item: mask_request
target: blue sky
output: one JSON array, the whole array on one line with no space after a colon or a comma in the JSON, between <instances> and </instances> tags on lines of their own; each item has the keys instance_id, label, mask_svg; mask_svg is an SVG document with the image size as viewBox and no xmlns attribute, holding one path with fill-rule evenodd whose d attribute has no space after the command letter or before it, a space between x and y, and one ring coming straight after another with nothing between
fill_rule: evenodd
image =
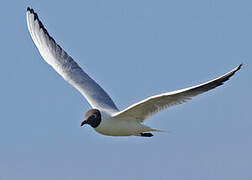
<instances>
[{"instance_id":1,"label":"blue sky","mask_svg":"<svg viewBox=\"0 0 252 180\"><path fill-rule=\"evenodd\" d=\"M1 87L0 156L0 180L24 179L29 180L59 179L63 180L78 179L108 179L112 180L141 179L165 179L221 180L252 179L252 153L252 122L251 117L252 85L251 81L252 49L252 1L221 0L191 1L184 0L178 1L126 0L50 1L20 0L2 2L0 14L1 24L0 32L1 36ZM34 8L47 29L55 39L79 64L91 76L109 93L118 107L122 109L149 96L198 84L224 74L242 62L244 67L223 86L199 96L185 104L172 107L150 118L145 124L156 128L171 130L171 134L155 134L153 138L129 137L109 137L98 134L90 127L79 127L85 112L91 108L81 94L68 84L42 60L28 33L25 14L27 6Z\"/></svg>"}]
</instances>

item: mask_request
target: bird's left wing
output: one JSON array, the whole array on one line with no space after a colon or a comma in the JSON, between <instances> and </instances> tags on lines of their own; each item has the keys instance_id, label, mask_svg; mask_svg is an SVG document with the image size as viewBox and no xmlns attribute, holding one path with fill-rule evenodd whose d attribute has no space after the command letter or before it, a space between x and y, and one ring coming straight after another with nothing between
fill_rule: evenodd
<instances>
[{"instance_id":1,"label":"bird's left wing","mask_svg":"<svg viewBox=\"0 0 252 180\"><path fill-rule=\"evenodd\" d=\"M91 78L82 70L79 66L55 41L49 34L41 22L36 14L33 9L27 8L27 23L30 34L33 40L41 55L47 63L53 67L64 79L78 90L87 100L92 107L95 108L106 111L107 110L115 112L119 112L116 106L112 100L106 92Z\"/></svg>"},{"instance_id":2,"label":"bird's left wing","mask_svg":"<svg viewBox=\"0 0 252 180\"><path fill-rule=\"evenodd\" d=\"M226 81L233 75L241 68L242 64L241 64L235 68L231 71L227 73L222 76L215 79L199 85L187 88L158 95L150 97L131 106L122 111L115 114L114 114L113 118L120 120L131 121L142 122L150 116L162 110L171 106L183 103L191 99L192 97L217 87L221 85Z\"/></svg>"}]
</instances>

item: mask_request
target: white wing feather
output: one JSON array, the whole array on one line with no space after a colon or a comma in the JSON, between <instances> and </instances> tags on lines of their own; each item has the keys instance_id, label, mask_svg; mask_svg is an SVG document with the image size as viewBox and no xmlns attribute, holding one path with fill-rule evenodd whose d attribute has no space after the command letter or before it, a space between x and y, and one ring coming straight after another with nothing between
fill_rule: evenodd
<instances>
[{"instance_id":1,"label":"white wing feather","mask_svg":"<svg viewBox=\"0 0 252 180\"><path fill-rule=\"evenodd\" d=\"M106 92L91 78L87 75L69 55L61 48L49 34L41 22L36 14L33 9L27 8L27 23L30 34L33 40L41 55L47 63L53 67L64 79L78 90L87 100L92 107L95 108L106 111L106 110L114 112L119 112L116 106L112 100Z\"/></svg>"},{"instance_id":2,"label":"white wing feather","mask_svg":"<svg viewBox=\"0 0 252 180\"><path fill-rule=\"evenodd\" d=\"M222 76L215 79L199 85L179 90L153 96L146 99L137 103L132 105L124 110L113 115L113 118L120 120L131 121L142 122L152 115L171 106L183 103L189 100L193 97L199 94L200 94L217 87L221 85L231 77L237 71L241 68L242 64L241 64L235 68L231 71L227 73Z\"/></svg>"}]
</instances>

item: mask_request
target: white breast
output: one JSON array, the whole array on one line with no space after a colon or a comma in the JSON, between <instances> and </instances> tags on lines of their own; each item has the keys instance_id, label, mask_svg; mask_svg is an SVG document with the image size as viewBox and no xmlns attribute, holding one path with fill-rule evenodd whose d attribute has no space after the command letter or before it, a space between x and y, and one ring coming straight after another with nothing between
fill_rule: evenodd
<instances>
[{"instance_id":1,"label":"white breast","mask_svg":"<svg viewBox=\"0 0 252 180\"><path fill-rule=\"evenodd\" d=\"M112 118L108 118L106 119L102 119L101 123L100 124L97 128L94 128L97 132L103 134L103 135L116 136L122 136L139 135L143 130L143 126L140 124L136 122L125 121L113 119Z\"/></svg>"}]
</instances>

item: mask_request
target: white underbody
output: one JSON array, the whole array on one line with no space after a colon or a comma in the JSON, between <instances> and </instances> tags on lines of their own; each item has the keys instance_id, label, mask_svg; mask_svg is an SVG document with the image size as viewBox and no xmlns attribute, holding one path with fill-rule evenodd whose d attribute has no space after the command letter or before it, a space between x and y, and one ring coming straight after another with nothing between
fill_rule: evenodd
<instances>
[{"instance_id":1,"label":"white underbody","mask_svg":"<svg viewBox=\"0 0 252 180\"><path fill-rule=\"evenodd\" d=\"M135 122L131 122L118 120L112 119L104 119L106 120L102 120L100 124L97 128L94 128L96 132L103 134L103 135L116 136L129 136L134 135L139 136L141 132L151 131L151 129L139 123Z\"/></svg>"},{"instance_id":2,"label":"white underbody","mask_svg":"<svg viewBox=\"0 0 252 180\"><path fill-rule=\"evenodd\" d=\"M102 120L98 127L93 129L97 132L104 135L113 136L132 136L132 135L136 136L140 136L142 134L140 133L151 131L158 131L149 127L137 122L133 121L121 120L115 119L110 116L107 114L102 113Z\"/></svg>"}]
</instances>

